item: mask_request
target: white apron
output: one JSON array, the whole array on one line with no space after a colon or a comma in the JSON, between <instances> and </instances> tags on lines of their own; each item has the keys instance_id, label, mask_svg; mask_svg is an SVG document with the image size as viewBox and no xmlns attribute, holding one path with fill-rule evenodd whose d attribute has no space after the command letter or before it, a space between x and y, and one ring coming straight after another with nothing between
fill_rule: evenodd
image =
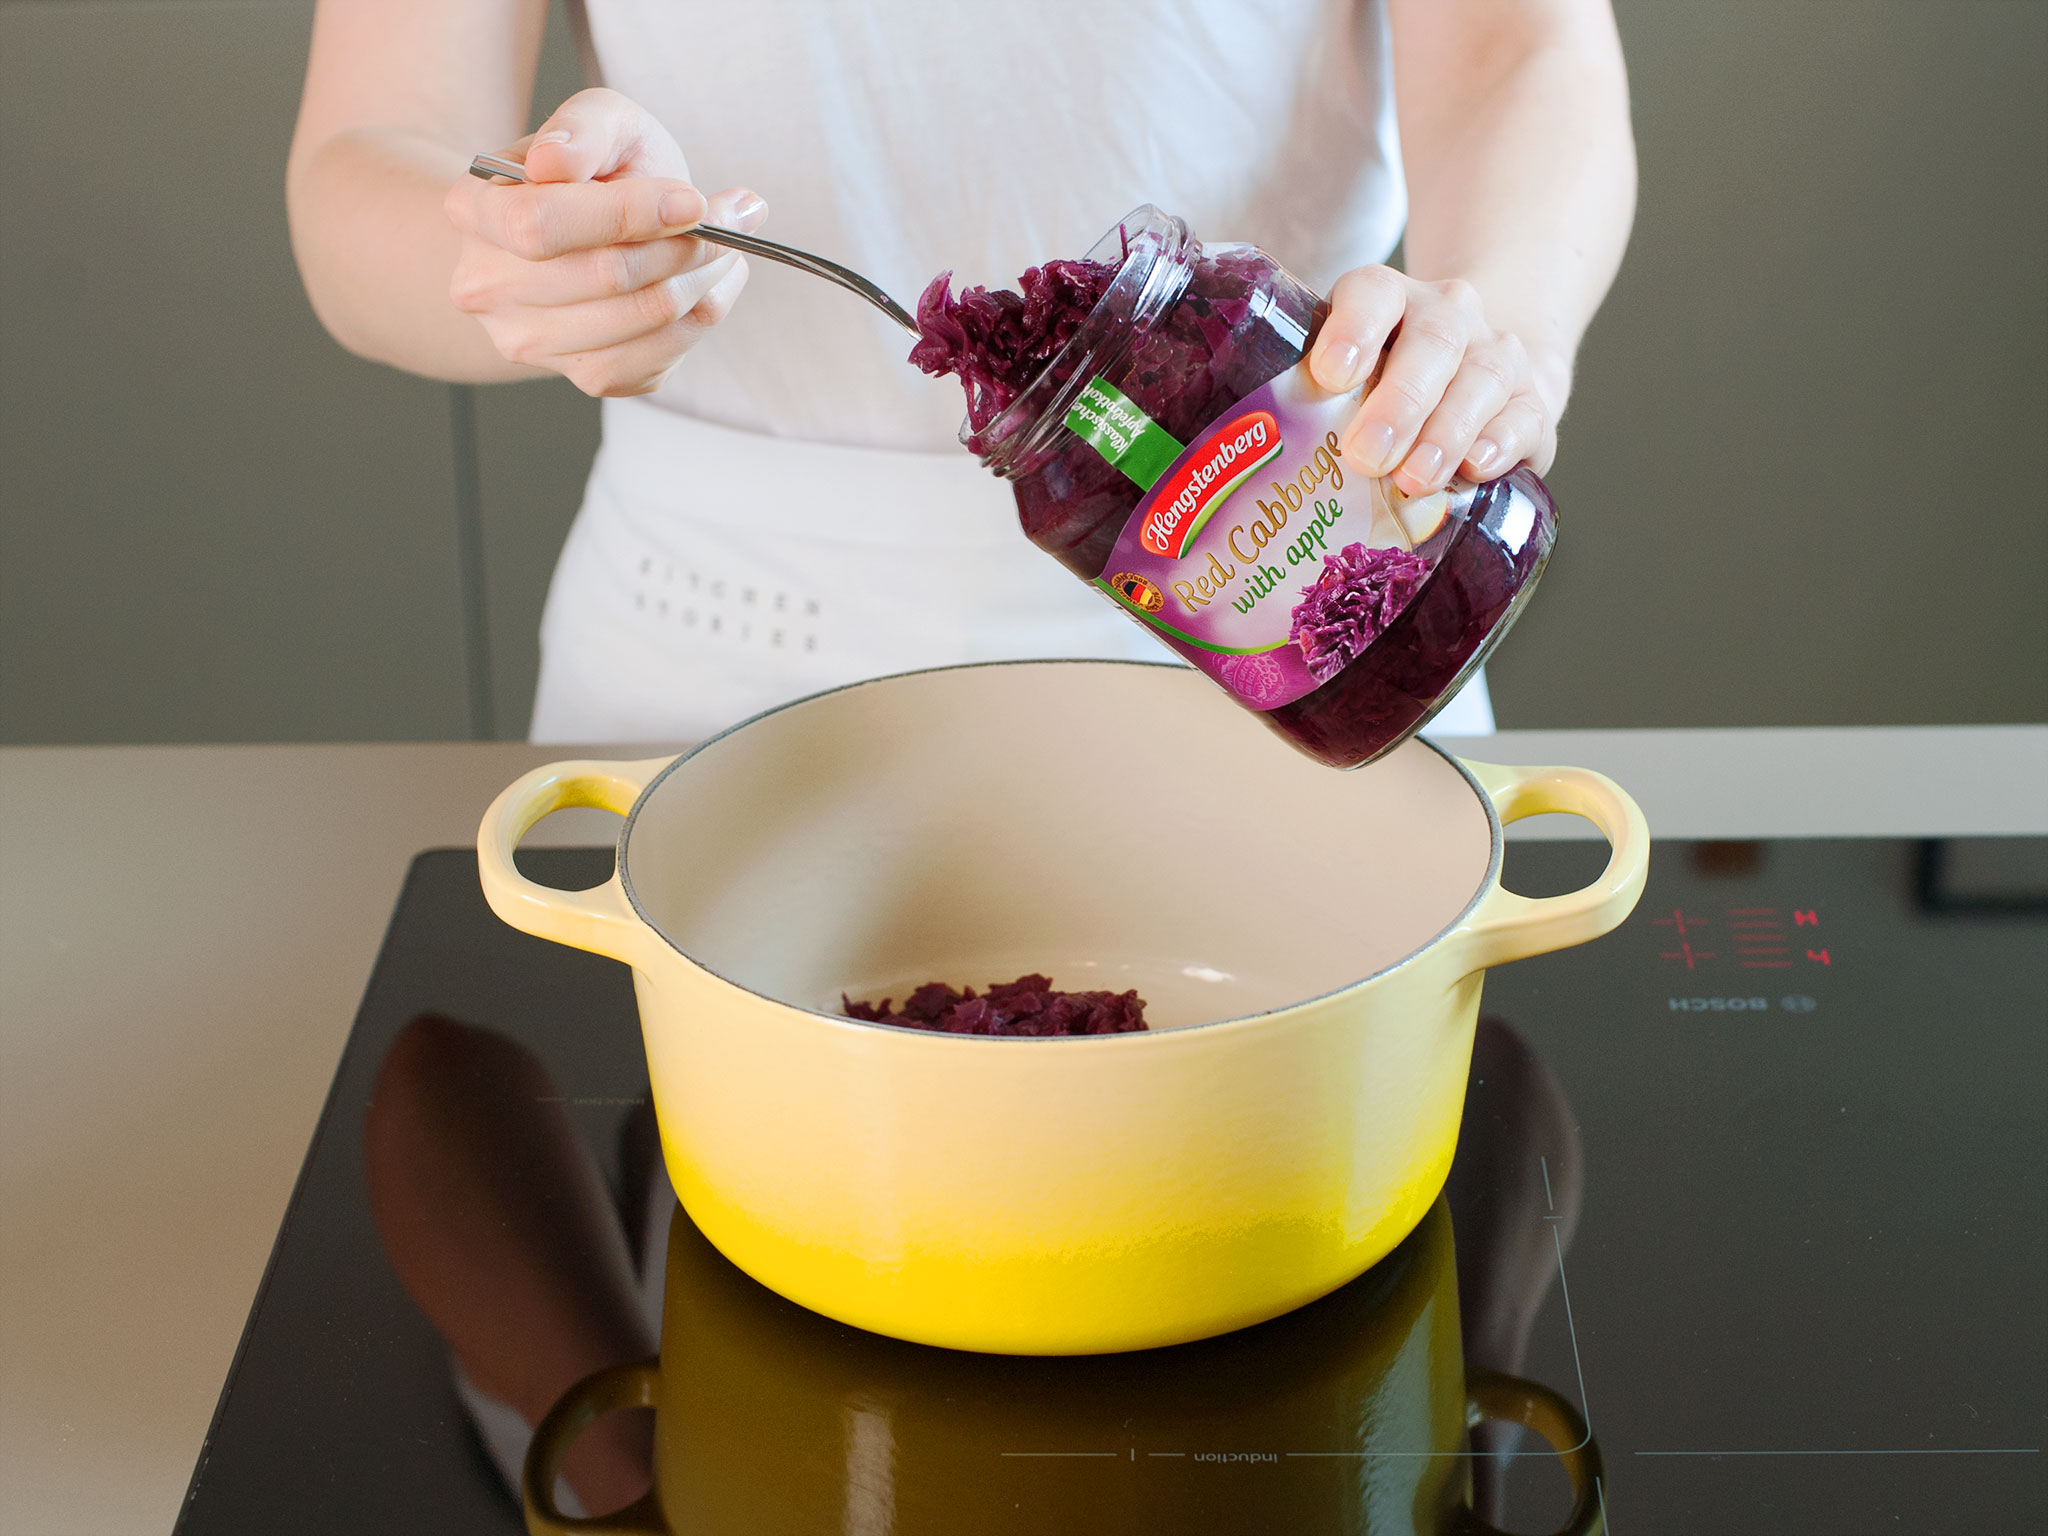
<instances>
[{"instance_id":1,"label":"white apron","mask_svg":"<svg viewBox=\"0 0 2048 1536\"><path fill-rule=\"evenodd\" d=\"M560 559L542 625L543 679L532 727L537 742L693 741L788 699L878 675L949 663L1076 656L1154 658L1167 653L1110 603L1030 544L1018 529L1009 488L963 449L937 455L854 448L767 437L698 421L638 400L606 402L603 440L581 511Z\"/></svg>"}]
</instances>

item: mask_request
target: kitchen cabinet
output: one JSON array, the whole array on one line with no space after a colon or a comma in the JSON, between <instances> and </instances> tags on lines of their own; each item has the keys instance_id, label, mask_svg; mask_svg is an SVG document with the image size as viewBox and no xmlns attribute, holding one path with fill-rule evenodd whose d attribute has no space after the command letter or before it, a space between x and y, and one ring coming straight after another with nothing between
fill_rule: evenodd
<instances>
[{"instance_id":1,"label":"kitchen cabinet","mask_svg":"<svg viewBox=\"0 0 2048 1536\"><path fill-rule=\"evenodd\" d=\"M459 392L348 356L318 326L290 256L281 188L313 8L304 0L222 6L169 0L127 6L58 2L0 6L0 127L18 166L0 228L0 742L418 739L524 734L535 669L535 633L548 570L577 503L596 436L596 405L562 382ZM580 65L556 17L536 99L552 102L578 88Z\"/></svg>"}]
</instances>

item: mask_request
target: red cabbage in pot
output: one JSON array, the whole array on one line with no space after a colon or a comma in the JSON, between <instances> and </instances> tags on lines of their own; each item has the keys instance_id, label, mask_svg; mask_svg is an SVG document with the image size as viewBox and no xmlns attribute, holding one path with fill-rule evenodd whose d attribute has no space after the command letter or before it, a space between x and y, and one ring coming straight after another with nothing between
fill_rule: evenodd
<instances>
[{"instance_id":1,"label":"red cabbage in pot","mask_svg":"<svg viewBox=\"0 0 2048 1536\"><path fill-rule=\"evenodd\" d=\"M1134 990L1121 993L1102 991L1065 992L1054 988L1049 977L1033 973L1007 983L992 984L981 997L970 987L959 991L942 982L929 982L913 990L900 1011L892 1011L892 1000L885 998L879 1005L842 998L844 1014L856 1020L962 1034L1021 1036L1101 1035L1145 1030L1144 1003Z\"/></svg>"}]
</instances>

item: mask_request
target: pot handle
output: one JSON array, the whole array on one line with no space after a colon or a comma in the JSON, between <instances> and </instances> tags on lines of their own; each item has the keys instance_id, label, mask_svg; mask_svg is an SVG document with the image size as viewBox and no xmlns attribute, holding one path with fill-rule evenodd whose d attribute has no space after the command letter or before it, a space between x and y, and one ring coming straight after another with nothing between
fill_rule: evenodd
<instances>
[{"instance_id":1,"label":"pot handle","mask_svg":"<svg viewBox=\"0 0 2048 1536\"><path fill-rule=\"evenodd\" d=\"M656 1406L659 1389L659 1362L649 1360L607 1367L578 1382L555 1405L536 1428L522 1468L521 1490L528 1536L569 1536L573 1533L591 1533L595 1536L670 1536L654 1489L619 1511L600 1517L571 1517L558 1511L553 1495L565 1457L580 1434L600 1416L620 1409Z\"/></svg>"},{"instance_id":2,"label":"pot handle","mask_svg":"<svg viewBox=\"0 0 2048 1536\"><path fill-rule=\"evenodd\" d=\"M587 891L566 891L539 885L518 872L513 851L532 826L553 810L585 805L625 815L654 777L674 759L667 757L627 762L567 761L532 770L504 790L487 810L479 828L477 846L480 881L488 904L502 920L526 933L631 963L647 930L630 907L617 867L606 883Z\"/></svg>"},{"instance_id":3,"label":"pot handle","mask_svg":"<svg viewBox=\"0 0 2048 1536\"><path fill-rule=\"evenodd\" d=\"M1467 1380L1467 1428L1487 1419L1519 1424L1543 1438L1557 1454L1570 1481L1574 1506L1568 1521L1555 1536L1604 1536L1606 1525L1602 1464L1599 1449L1584 1421L1569 1403L1546 1387L1516 1377L1475 1369ZM1458 1536L1501 1536L1497 1529L1467 1510Z\"/></svg>"},{"instance_id":4,"label":"pot handle","mask_svg":"<svg viewBox=\"0 0 2048 1536\"><path fill-rule=\"evenodd\" d=\"M1617 927L1634 908L1646 881L1650 843L1647 821L1633 799L1605 775L1577 767L1523 767L1467 762L1463 766L1480 782L1504 825L1533 815L1558 812L1577 814L1593 822L1612 847L1605 871L1590 885L1565 895L1538 899L1521 896L1495 883L1451 937L1464 950L1468 972L1585 942Z\"/></svg>"}]
</instances>

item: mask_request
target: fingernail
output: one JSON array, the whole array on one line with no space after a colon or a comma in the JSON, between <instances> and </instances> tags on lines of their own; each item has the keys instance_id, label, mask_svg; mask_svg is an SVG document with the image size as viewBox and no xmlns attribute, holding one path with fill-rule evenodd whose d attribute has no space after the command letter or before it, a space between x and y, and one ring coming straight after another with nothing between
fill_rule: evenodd
<instances>
[{"instance_id":1,"label":"fingernail","mask_svg":"<svg viewBox=\"0 0 2048 1536\"><path fill-rule=\"evenodd\" d=\"M1407 477L1419 486L1434 486L1444 461L1443 451L1434 444L1424 443L1418 445L1407 457L1404 467Z\"/></svg>"},{"instance_id":2,"label":"fingernail","mask_svg":"<svg viewBox=\"0 0 2048 1536\"><path fill-rule=\"evenodd\" d=\"M1360 429L1354 440L1361 460L1370 476L1386 475L1392 467L1387 461L1391 458L1394 447L1394 435L1392 427L1384 422L1370 422Z\"/></svg>"},{"instance_id":3,"label":"fingernail","mask_svg":"<svg viewBox=\"0 0 2048 1536\"><path fill-rule=\"evenodd\" d=\"M1362 371L1363 351L1356 343L1349 340L1324 344L1316 371L1319 379L1335 392L1347 392L1359 384Z\"/></svg>"},{"instance_id":4,"label":"fingernail","mask_svg":"<svg viewBox=\"0 0 2048 1536\"><path fill-rule=\"evenodd\" d=\"M571 131L566 128L557 128L537 135L533 141L533 147L554 144L566 144L572 139Z\"/></svg>"},{"instance_id":5,"label":"fingernail","mask_svg":"<svg viewBox=\"0 0 2048 1536\"><path fill-rule=\"evenodd\" d=\"M1500 451L1498 445L1489 439L1481 438L1474 443L1467 456L1467 460L1474 468L1482 471L1493 461Z\"/></svg>"},{"instance_id":6,"label":"fingernail","mask_svg":"<svg viewBox=\"0 0 2048 1536\"><path fill-rule=\"evenodd\" d=\"M703 203L698 194L677 190L664 193L658 207L658 215L664 227L681 228L696 224L702 219Z\"/></svg>"},{"instance_id":7,"label":"fingernail","mask_svg":"<svg viewBox=\"0 0 2048 1536\"><path fill-rule=\"evenodd\" d=\"M750 232L765 218L767 207L766 201L754 193L746 193L736 204L729 216L732 227L744 232Z\"/></svg>"}]
</instances>

